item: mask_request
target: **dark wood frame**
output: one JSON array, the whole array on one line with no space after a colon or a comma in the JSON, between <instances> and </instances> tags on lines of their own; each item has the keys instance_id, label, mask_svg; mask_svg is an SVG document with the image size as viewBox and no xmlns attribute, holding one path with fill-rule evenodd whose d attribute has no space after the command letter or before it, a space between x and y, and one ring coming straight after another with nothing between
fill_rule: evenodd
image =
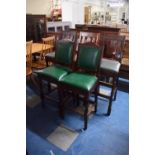
<instances>
[{"instance_id":1,"label":"dark wood frame","mask_svg":"<svg viewBox=\"0 0 155 155\"><path fill-rule=\"evenodd\" d=\"M47 36L47 20L46 15L38 14L26 14L26 39L27 41L32 40L34 41L32 42L40 42L43 40L41 40L42 38ZM42 22L43 32L44 34L43 35L39 37L38 34L36 24Z\"/></svg>"},{"instance_id":2,"label":"dark wood frame","mask_svg":"<svg viewBox=\"0 0 155 155\"><path fill-rule=\"evenodd\" d=\"M55 38L55 46L56 48L56 42L60 40L65 40L69 41L69 40L73 42L74 44L74 51L75 49L75 45L77 38L77 34L75 30L72 30L68 31L58 32L48 33L48 36L54 36ZM53 59L53 57L46 55L45 58L47 68L49 66L49 62L55 63L55 59ZM67 40L66 38L67 36ZM53 49L55 50L55 48ZM53 52L55 52L54 50Z\"/></svg>"},{"instance_id":3,"label":"dark wood frame","mask_svg":"<svg viewBox=\"0 0 155 155\"><path fill-rule=\"evenodd\" d=\"M110 70L101 70L100 68L100 79L99 84L102 85L106 86L111 87L111 91L110 96L104 95L106 94L99 93L98 95L105 98L109 99L109 103L107 113L106 115L109 116L111 113L112 105L112 101L115 100L116 100L118 86L119 70L118 72L114 72ZM121 50L120 52L122 51L124 46L125 38L124 36L112 35L106 35L105 37L104 33L101 34L100 45L105 47L105 45L104 41L118 40L120 43L120 47L121 45L120 50ZM112 83L107 82L111 77L112 79ZM119 58L121 59L117 59L118 63L122 61L121 60L122 57ZM114 56L110 59L116 59L114 54ZM105 77L105 78L103 81L102 79ZM112 61L114 61L112 60L110 60ZM114 60L115 61L117 60Z\"/></svg>"},{"instance_id":4,"label":"dark wood frame","mask_svg":"<svg viewBox=\"0 0 155 155\"><path fill-rule=\"evenodd\" d=\"M112 53L111 58L109 59L113 59L119 61L120 63L123 56L123 50L125 43L125 36L121 36L116 34L106 33L102 32L104 33L101 33L100 38L100 43L101 47L103 44L105 47L105 51L106 49L106 47L104 42L109 41L113 41L113 40L117 41L117 45L119 41L120 45L121 43L120 47L120 51L116 51L116 53ZM104 51L103 56L105 59L106 57L105 52Z\"/></svg>"},{"instance_id":5,"label":"dark wood frame","mask_svg":"<svg viewBox=\"0 0 155 155\"><path fill-rule=\"evenodd\" d=\"M74 94L80 95L80 94L85 97L81 98L83 99L85 108L84 113L84 128L82 129L86 130L87 129L88 119L88 106L89 98L90 94L94 93L95 95L95 102L94 100L95 106L95 113L97 110L97 99L99 87L99 79L98 79L97 79L96 83L94 85L91 89L90 91L85 91L79 88L72 86L69 85L61 82L60 86L59 84L60 96L60 104L59 102L60 108L60 113L61 118L64 118L65 103L66 103L68 99L68 95L65 99L63 93L66 92L72 92ZM98 78L99 70L99 68L101 60L101 56L104 49L100 47L95 44L91 43L82 43L84 44L79 44L79 48L81 46L87 45L86 46L94 47L98 48L101 52L100 58L100 62L98 64L97 69L96 71L85 70L87 71L85 73L83 69L81 71L80 69L82 68L76 67L75 66L77 72L78 71L80 70L80 73L82 73L96 75L97 77ZM76 53L78 53L77 58L76 64L79 58L79 52Z\"/></svg>"},{"instance_id":6,"label":"dark wood frame","mask_svg":"<svg viewBox=\"0 0 155 155\"><path fill-rule=\"evenodd\" d=\"M57 85L58 92L59 98L60 99L61 99L60 95L59 91L60 93L59 87L60 83L59 81L55 79L50 76L45 75L41 74L38 74L39 83L40 91L40 95L42 103L42 107L44 107L44 100L46 96L49 100L49 97L48 96L44 94L43 87L43 81L47 81L48 83L48 88L49 94L51 90L50 86L50 83L53 83ZM72 53L71 62L70 64L66 64L60 63L55 61L55 64L57 64L68 67L68 68L72 69L73 64L74 62L73 63L74 51L74 43L69 41L66 42L70 42L73 46ZM55 90L54 88L52 91ZM62 39L61 42L63 42ZM55 98L54 100L56 101ZM60 107L59 109L61 109ZM59 101L58 102L59 104Z\"/></svg>"}]
</instances>

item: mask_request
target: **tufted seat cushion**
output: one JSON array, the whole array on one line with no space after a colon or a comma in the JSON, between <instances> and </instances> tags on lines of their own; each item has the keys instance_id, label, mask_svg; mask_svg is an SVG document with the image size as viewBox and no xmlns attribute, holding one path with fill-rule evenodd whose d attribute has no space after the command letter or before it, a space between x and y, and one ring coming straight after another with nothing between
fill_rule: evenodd
<instances>
[{"instance_id":1,"label":"tufted seat cushion","mask_svg":"<svg viewBox=\"0 0 155 155\"><path fill-rule=\"evenodd\" d=\"M61 79L60 81L63 83L67 84L74 87L74 88L78 88L83 90L86 91L90 91L93 87L95 84L97 80L97 77L93 75L84 74L80 73L72 73L70 74L69 74Z\"/></svg>"},{"instance_id":2,"label":"tufted seat cushion","mask_svg":"<svg viewBox=\"0 0 155 155\"><path fill-rule=\"evenodd\" d=\"M109 71L114 73L118 73L120 68L120 64L121 66L120 62L114 60L106 59L103 58L101 61L100 68L101 71L105 71L103 70Z\"/></svg>"}]
</instances>

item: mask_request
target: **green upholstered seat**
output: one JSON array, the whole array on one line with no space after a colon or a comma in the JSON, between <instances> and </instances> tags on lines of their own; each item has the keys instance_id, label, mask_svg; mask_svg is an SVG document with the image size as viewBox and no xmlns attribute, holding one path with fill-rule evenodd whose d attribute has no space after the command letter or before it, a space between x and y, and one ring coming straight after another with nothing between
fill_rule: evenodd
<instances>
[{"instance_id":1,"label":"green upholstered seat","mask_svg":"<svg viewBox=\"0 0 155 155\"><path fill-rule=\"evenodd\" d=\"M72 71L69 69L69 68L58 65L55 65L48 67L44 69L37 71L37 75L38 74L50 77L58 81L60 80L69 73Z\"/></svg>"},{"instance_id":2,"label":"green upholstered seat","mask_svg":"<svg viewBox=\"0 0 155 155\"><path fill-rule=\"evenodd\" d=\"M95 47L88 45L81 44L79 45L78 58L77 63L77 67L83 70L89 71L92 72L96 72L98 68L100 60L101 53L101 49L94 46ZM75 72L70 74L69 74L63 78L61 80L62 83L72 86L72 87L81 89L89 92L96 83L97 81L97 77L95 75L91 75L83 72Z\"/></svg>"},{"instance_id":3,"label":"green upholstered seat","mask_svg":"<svg viewBox=\"0 0 155 155\"><path fill-rule=\"evenodd\" d=\"M77 65L79 68L88 70L93 71L97 71L100 60L100 57L101 53L99 48L95 47L83 46L81 45L79 49L79 55Z\"/></svg>"},{"instance_id":4,"label":"green upholstered seat","mask_svg":"<svg viewBox=\"0 0 155 155\"><path fill-rule=\"evenodd\" d=\"M84 74L80 73L71 73L61 79L60 81L63 83L67 84L74 87L75 89L75 87L86 91L90 91L96 82L97 81L97 77L93 75Z\"/></svg>"},{"instance_id":5,"label":"green upholstered seat","mask_svg":"<svg viewBox=\"0 0 155 155\"><path fill-rule=\"evenodd\" d=\"M114 73L118 73L120 68L120 64L121 66L120 62L114 60L106 59L103 58L101 61L100 68L101 71L109 71Z\"/></svg>"},{"instance_id":6,"label":"green upholstered seat","mask_svg":"<svg viewBox=\"0 0 155 155\"><path fill-rule=\"evenodd\" d=\"M38 73L38 74L50 77L53 79L58 80L58 81L64 76L71 72L71 69L68 68L62 65L59 64L63 64L70 65L72 61L72 57L73 45L71 42L63 41L58 41L56 45L56 54L55 52L49 54L52 54L53 57L54 55L55 54L55 57L56 61L58 64L53 65L42 70L36 72Z\"/></svg>"}]
</instances>

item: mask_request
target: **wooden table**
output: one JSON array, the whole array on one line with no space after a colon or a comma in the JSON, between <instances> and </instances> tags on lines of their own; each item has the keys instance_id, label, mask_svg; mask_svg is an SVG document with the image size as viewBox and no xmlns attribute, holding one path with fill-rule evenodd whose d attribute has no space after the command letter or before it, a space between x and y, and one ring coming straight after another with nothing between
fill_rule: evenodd
<instances>
[{"instance_id":1,"label":"wooden table","mask_svg":"<svg viewBox=\"0 0 155 155\"><path fill-rule=\"evenodd\" d=\"M44 50L47 50L54 47L51 45L45 44L47 45L40 43L33 43L32 46L32 54L36 53L40 53L42 50L44 45Z\"/></svg>"}]
</instances>

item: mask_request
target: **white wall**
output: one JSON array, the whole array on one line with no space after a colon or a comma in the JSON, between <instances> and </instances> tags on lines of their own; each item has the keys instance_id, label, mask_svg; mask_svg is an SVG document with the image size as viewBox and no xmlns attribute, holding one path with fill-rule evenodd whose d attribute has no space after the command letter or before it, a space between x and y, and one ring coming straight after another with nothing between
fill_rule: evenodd
<instances>
[{"instance_id":1,"label":"white wall","mask_svg":"<svg viewBox=\"0 0 155 155\"><path fill-rule=\"evenodd\" d=\"M51 0L26 0L26 13L37 14L44 14L48 16L50 15L51 5Z\"/></svg>"},{"instance_id":2,"label":"white wall","mask_svg":"<svg viewBox=\"0 0 155 155\"><path fill-rule=\"evenodd\" d=\"M83 24L84 22L84 1L82 0L62 0L62 21L70 21L72 23L71 27L74 28L75 26L75 24ZM48 16L50 15L51 5L51 0L26 0L26 13L37 14L44 14Z\"/></svg>"},{"instance_id":3,"label":"white wall","mask_svg":"<svg viewBox=\"0 0 155 155\"><path fill-rule=\"evenodd\" d=\"M72 3L66 1L62 1L62 21L72 21Z\"/></svg>"},{"instance_id":4,"label":"white wall","mask_svg":"<svg viewBox=\"0 0 155 155\"><path fill-rule=\"evenodd\" d=\"M84 6L89 5L90 5L95 8L92 8L92 12L95 10L103 10L103 12L110 11L108 7L107 9L106 2L103 0L104 1L94 0L62 0L62 21L70 21L72 24L73 29L76 23L77 24L84 24ZM26 0L26 13L39 14L45 14L48 16L50 15L51 7L51 0ZM126 17L127 19L128 17L128 3L126 3L123 8L118 9L118 8L113 9L113 11L111 12L118 14L117 18L117 22L119 22L122 15L122 12L127 12Z\"/></svg>"},{"instance_id":5,"label":"white wall","mask_svg":"<svg viewBox=\"0 0 155 155\"><path fill-rule=\"evenodd\" d=\"M71 1L62 0L62 21L70 21L72 23L71 27L74 28L75 26L75 24L84 24L84 4L82 0L69 0Z\"/></svg>"}]
</instances>

